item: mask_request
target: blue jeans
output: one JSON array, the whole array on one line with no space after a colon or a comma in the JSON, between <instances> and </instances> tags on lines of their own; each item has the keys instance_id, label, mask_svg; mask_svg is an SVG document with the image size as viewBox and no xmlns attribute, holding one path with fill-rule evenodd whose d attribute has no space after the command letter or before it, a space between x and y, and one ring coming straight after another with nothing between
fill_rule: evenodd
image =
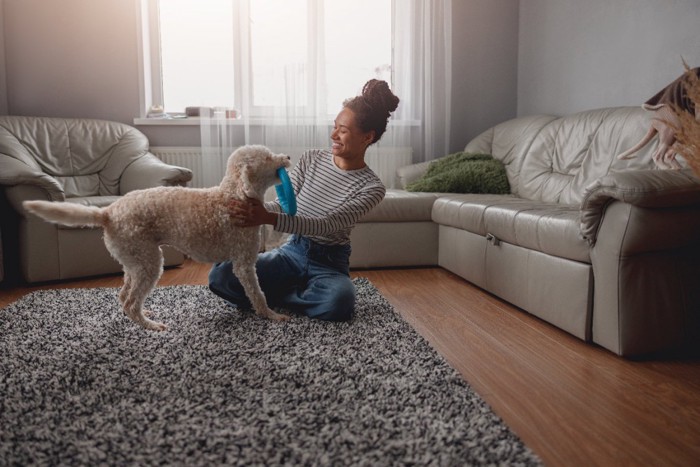
<instances>
[{"instance_id":1,"label":"blue jeans","mask_svg":"<svg viewBox=\"0 0 700 467\"><path fill-rule=\"evenodd\" d=\"M260 285L270 308L282 308L295 312L301 312L311 318L334 321L345 321L351 319L355 303L355 289L349 275L349 261L351 250L350 245L337 245L327 246L316 243L302 236L292 235L287 243L276 249L258 255L256 270ZM211 291L239 308L250 309L251 305L240 282L232 271L232 265L230 261L214 264L209 274L209 286Z\"/></svg>"}]
</instances>

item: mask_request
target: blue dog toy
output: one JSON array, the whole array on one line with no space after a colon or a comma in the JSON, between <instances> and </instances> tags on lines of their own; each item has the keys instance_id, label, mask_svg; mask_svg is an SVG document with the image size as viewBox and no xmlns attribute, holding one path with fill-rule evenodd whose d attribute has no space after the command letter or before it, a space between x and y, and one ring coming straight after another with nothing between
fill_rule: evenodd
<instances>
[{"instance_id":1,"label":"blue dog toy","mask_svg":"<svg viewBox=\"0 0 700 467\"><path fill-rule=\"evenodd\" d=\"M290 215L295 216L297 209L296 200L292 184L287 172L284 167L281 167L276 171L282 183L275 186L276 191L279 202L284 212Z\"/></svg>"}]
</instances>

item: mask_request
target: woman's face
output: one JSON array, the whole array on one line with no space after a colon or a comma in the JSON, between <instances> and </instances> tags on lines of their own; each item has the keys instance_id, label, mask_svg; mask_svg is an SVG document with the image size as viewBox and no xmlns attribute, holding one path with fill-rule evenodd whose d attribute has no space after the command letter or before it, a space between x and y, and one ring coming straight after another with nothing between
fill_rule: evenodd
<instances>
[{"instance_id":1,"label":"woman's face","mask_svg":"<svg viewBox=\"0 0 700 467\"><path fill-rule=\"evenodd\" d=\"M343 108L337 116L334 123L334 128L331 134L332 146L332 153L336 158L337 163L339 159L352 165L361 161L364 167L364 156L366 149L371 143L374 135L373 131L367 132L363 132L356 123L354 112L348 108Z\"/></svg>"}]
</instances>

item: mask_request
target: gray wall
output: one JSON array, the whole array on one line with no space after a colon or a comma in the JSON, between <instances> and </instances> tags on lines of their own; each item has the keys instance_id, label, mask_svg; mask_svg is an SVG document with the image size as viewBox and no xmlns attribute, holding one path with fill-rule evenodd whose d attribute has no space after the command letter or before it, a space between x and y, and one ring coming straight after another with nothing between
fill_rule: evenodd
<instances>
[{"instance_id":1,"label":"gray wall","mask_svg":"<svg viewBox=\"0 0 700 467\"><path fill-rule=\"evenodd\" d=\"M137 39L137 0L4 0L4 12L8 110L10 114L19 115L107 119L132 124L134 117L140 116L139 90L139 47ZM154 146L199 146L199 127L140 127Z\"/></svg>"},{"instance_id":2,"label":"gray wall","mask_svg":"<svg viewBox=\"0 0 700 467\"><path fill-rule=\"evenodd\" d=\"M683 72L681 55L691 67L700 65L700 0L525 0L520 2L520 23L518 65L518 115L544 114L564 115L588 109L613 106L639 105Z\"/></svg>"},{"instance_id":3,"label":"gray wall","mask_svg":"<svg viewBox=\"0 0 700 467\"><path fill-rule=\"evenodd\" d=\"M6 85L6 75L5 56L4 33L4 23L3 4L4 0L0 0L0 115L6 115L8 111Z\"/></svg>"},{"instance_id":4,"label":"gray wall","mask_svg":"<svg viewBox=\"0 0 700 467\"><path fill-rule=\"evenodd\" d=\"M4 0L4 6L8 101L10 113L26 115L101 118L128 122L138 115L137 47L136 8L133 0Z\"/></svg>"},{"instance_id":5,"label":"gray wall","mask_svg":"<svg viewBox=\"0 0 700 467\"><path fill-rule=\"evenodd\" d=\"M493 125L516 116L517 89L518 37L518 2L511 0L454 0L452 32L453 41L452 86L453 99L452 103L451 146L452 152L462 150L468 141Z\"/></svg>"},{"instance_id":6,"label":"gray wall","mask_svg":"<svg viewBox=\"0 0 700 467\"><path fill-rule=\"evenodd\" d=\"M0 0L5 6L4 14L8 96L7 109L11 114L22 115L98 118L131 123L139 114L139 90L137 28L137 0ZM456 150L462 149L468 140L491 125L514 116L517 72L517 0L454 0L453 27L455 44L453 48L454 91L452 110L451 146ZM160 127L142 126L141 130L147 135L154 146L195 146L199 144L199 129L195 127Z\"/></svg>"}]
</instances>

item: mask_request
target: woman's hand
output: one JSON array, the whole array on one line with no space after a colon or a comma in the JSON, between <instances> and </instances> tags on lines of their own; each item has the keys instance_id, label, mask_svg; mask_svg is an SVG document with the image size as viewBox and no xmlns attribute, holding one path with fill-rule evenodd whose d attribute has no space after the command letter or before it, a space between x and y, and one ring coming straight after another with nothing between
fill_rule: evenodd
<instances>
[{"instance_id":1,"label":"woman's hand","mask_svg":"<svg viewBox=\"0 0 700 467\"><path fill-rule=\"evenodd\" d=\"M238 226L245 227L252 227L266 224L275 225L277 220L277 215L266 210L261 201L253 198L248 198L245 200L232 200L229 204L229 211L235 222Z\"/></svg>"}]
</instances>

